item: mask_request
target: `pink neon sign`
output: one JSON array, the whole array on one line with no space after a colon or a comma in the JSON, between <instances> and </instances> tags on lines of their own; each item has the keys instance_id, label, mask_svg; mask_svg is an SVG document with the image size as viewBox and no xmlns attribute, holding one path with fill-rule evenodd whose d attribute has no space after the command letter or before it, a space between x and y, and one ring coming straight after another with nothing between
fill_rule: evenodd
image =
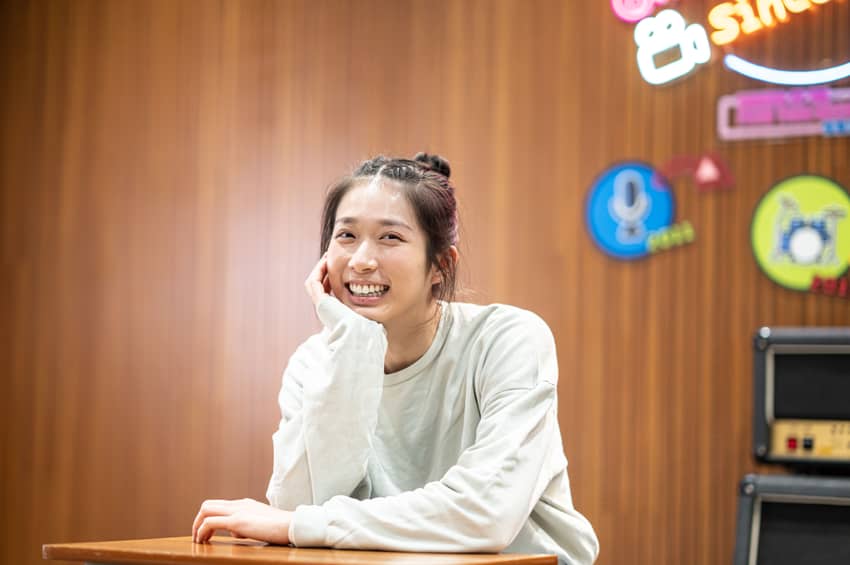
<instances>
[{"instance_id":1,"label":"pink neon sign","mask_svg":"<svg viewBox=\"0 0 850 565\"><path fill-rule=\"evenodd\" d=\"M834 89L827 87L814 87L786 90L768 90L744 91L721 97L718 102L717 113L718 136L724 140L765 139L824 135L829 136L850 135L850 88Z\"/></svg>"},{"instance_id":2,"label":"pink neon sign","mask_svg":"<svg viewBox=\"0 0 850 565\"><path fill-rule=\"evenodd\" d=\"M635 22L653 14L656 6L665 5L672 0L610 0L612 9L617 16L624 21L629 22Z\"/></svg>"}]
</instances>

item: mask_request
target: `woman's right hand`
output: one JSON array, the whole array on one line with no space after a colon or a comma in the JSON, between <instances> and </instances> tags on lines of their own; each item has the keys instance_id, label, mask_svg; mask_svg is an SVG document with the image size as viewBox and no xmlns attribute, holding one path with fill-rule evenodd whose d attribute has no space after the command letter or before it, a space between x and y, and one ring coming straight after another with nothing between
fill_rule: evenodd
<instances>
[{"instance_id":1,"label":"woman's right hand","mask_svg":"<svg viewBox=\"0 0 850 565\"><path fill-rule=\"evenodd\" d=\"M330 295L331 291L328 272L327 261L327 252L320 259L307 278L305 282L305 287L308 294L311 298L315 307L317 307L320 301L326 296Z\"/></svg>"}]
</instances>

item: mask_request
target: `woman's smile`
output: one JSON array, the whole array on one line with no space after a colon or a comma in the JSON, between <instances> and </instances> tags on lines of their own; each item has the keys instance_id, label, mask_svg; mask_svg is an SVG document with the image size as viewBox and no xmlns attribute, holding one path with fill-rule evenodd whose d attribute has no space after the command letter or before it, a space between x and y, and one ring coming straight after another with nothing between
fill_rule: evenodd
<instances>
[{"instance_id":1,"label":"woman's smile","mask_svg":"<svg viewBox=\"0 0 850 565\"><path fill-rule=\"evenodd\" d=\"M360 306L371 306L379 304L389 291L390 286L381 284L375 284L355 283L351 282L344 285L348 293L351 303Z\"/></svg>"}]
</instances>

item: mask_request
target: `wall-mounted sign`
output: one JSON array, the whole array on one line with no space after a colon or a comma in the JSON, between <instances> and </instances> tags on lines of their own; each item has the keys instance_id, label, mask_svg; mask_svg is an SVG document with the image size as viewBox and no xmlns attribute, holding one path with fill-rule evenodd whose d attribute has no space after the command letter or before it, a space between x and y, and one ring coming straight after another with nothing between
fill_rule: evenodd
<instances>
[{"instance_id":1,"label":"wall-mounted sign","mask_svg":"<svg viewBox=\"0 0 850 565\"><path fill-rule=\"evenodd\" d=\"M631 23L638 21L648 16L652 15L656 6L665 5L672 0L611 0L611 7L617 17L624 21Z\"/></svg>"},{"instance_id":2,"label":"wall-mounted sign","mask_svg":"<svg viewBox=\"0 0 850 565\"><path fill-rule=\"evenodd\" d=\"M850 62L843 63L832 67L822 69L803 71L780 70L756 64L732 54L727 54L724 58L724 64L728 69L753 79L772 84L787 86L807 86L824 84L841 80L850 76Z\"/></svg>"},{"instance_id":3,"label":"wall-mounted sign","mask_svg":"<svg viewBox=\"0 0 850 565\"><path fill-rule=\"evenodd\" d=\"M744 91L722 97L718 100L717 113L718 136L723 140L769 139L811 136L833 136L850 135L850 88L834 89L827 87L815 87L786 90L766 90Z\"/></svg>"},{"instance_id":4,"label":"wall-mounted sign","mask_svg":"<svg viewBox=\"0 0 850 565\"><path fill-rule=\"evenodd\" d=\"M815 275L810 290L812 293L843 298L850 298L850 277L846 276L838 278L822 278Z\"/></svg>"},{"instance_id":5,"label":"wall-mounted sign","mask_svg":"<svg viewBox=\"0 0 850 565\"><path fill-rule=\"evenodd\" d=\"M826 4L832 0L737 0L733 2L724 2L711 9L708 16L709 23L716 30L711 33L711 40L718 45L725 45L737 39L741 33L750 34L765 28L773 27L777 22L785 22L789 20L789 15L804 12L819 4Z\"/></svg>"},{"instance_id":6,"label":"wall-mounted sign","mask_svg":"<svg viewBox=\"0 0 850 565\"><path fill-rule=\"evenodd\" d=\"M593 183L587 200L585 213L587 226L593 240L603 251L614 258L628 260L644 257L653 252L669 248L675 244L687 243L686 239L693 240L693 228L680 226L672 233L675 204L672 191L666 182L656 186L651 182L658 173L648 164L637 162L623 162L608 168Z\"/></svg>"},{"instance_id":7,"label":"wall-mounted sign","mask_svg":"<svg viewBox=\"0 0 850 565\"><path fill-rule=\"evenodd\" d=\"M644 80L654 85L664 84L689 74L699 65L710 61L711 49L705 29L699 24L686 25L684 18L675 10L667 9L660 12L655 16L643 19L635 27L634 38L637 45L637 62L639 70ZM658 61L671 53L679 56L658 66Z\"/></svg>"},{"instance_id":8,"label":"wall-mounted sign","mask_svg":"<svg viewBox=\"0 0 850 565\"><path fill-rule=\"evenodd\" d=\"M829 178L812 175L800 175L779 182L762 198L755 210L751 227L751 241L756 261L762 270L771 280L784 287L801 291L813 289L816 278L834 280L842 276L847 270L850 259L850 197L844 188Z\"/></svg>"},{"instance_id":9,"label":"wall-mounted sign","mask_svg":"<svg viewBox=\"0 0 850 565\"><path fill-rule=\"evenodd\" d=\"M675 157L661 167L659 175L653 178L653 183L662 182L662 178L671 179L681 176L691 176L698 190L705 191L720 189L731 189L734 185L734 179L727 165L719 155L711 153L700 155L681 155Z\"/></svg>"}]
</instances>

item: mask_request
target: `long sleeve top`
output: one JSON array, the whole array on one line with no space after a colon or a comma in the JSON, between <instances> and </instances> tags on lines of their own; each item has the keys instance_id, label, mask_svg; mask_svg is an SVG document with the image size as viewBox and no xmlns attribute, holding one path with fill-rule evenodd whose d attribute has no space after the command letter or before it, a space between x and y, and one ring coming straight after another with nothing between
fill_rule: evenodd
<instances>
[{"instance_id":1,"label":"long sleeve top","mask_svg":"<svg viewBox=\"0 0 850 565\"><path fill-rule=\"evenodd\" d=\"M560 564L592 564L598 553L598 541L590 524L573 506L557 415L557 363L554 340L546 323L533 313L510 306L441 303L441 318L433 341L423 357L396 373L384 374L387 339L382 325L359 315L329 295L316 308L324 329L297 348L286 368L279 400L283 419L273 437L274 467L267 494L271 506L294 511L289 532L294 545L431 552L512 552L557 554Z\"/></svg>"}]
</instances>

